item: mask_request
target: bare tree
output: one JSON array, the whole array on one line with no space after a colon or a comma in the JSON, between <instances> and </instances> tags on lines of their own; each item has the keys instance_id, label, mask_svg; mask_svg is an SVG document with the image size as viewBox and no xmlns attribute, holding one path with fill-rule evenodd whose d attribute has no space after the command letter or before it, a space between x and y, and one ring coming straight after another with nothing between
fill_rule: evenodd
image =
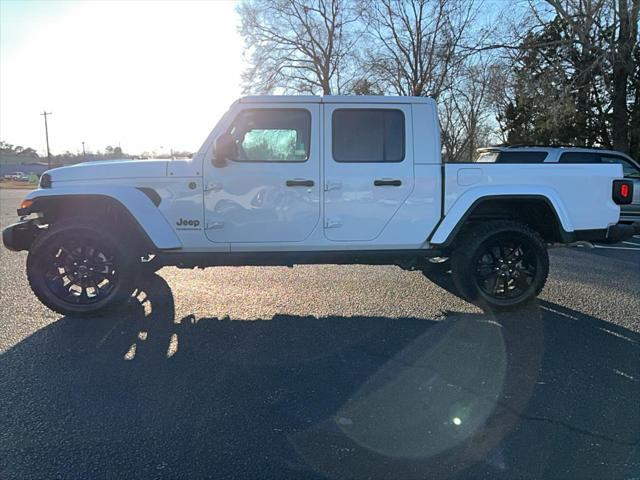
<instances>
[{"instance_id":1,"label":"bare tree","mask_svg":"<svg viewBox=\"0 0 640 480\"><path fill-rule=\"evenodd\" d=\"M449 87L453 79L453 75L466 58L460 47L468 35L477 11L476 0L371 0L363 12L369 28L372 45L366 58L366 64L371 73L387 86L388 90L398 95L431 96L436 98Z\"/></svg>"},{"instance_id":2,"label":"bare tree","mask_svg":"<svg viewBox=\"0 0 640 480\"><path fill-rule=\"evenodd\" d=\"M486 146L495 136L494 132L495 128L491 121L491 86L497 81L493 78L501 72L488 60L480 59L475 63L464 67L459 73L455 84L441 96L440 107L441 138L444 158L449 162L469 162L473 160L477 147Z\"/></svg>"},{"instance_id":3,"label":"bare tree","mask_svg":"<svg viewBox=\"0 0 640 480\"><path fill-rule=\"evenodd\" d=\"M555 142L589 146L600 145L628 152L636 156L640 154L640 47L638 32L640 0L529 0L527 28L512 28L512 40L484 45L474 50L497 49L508 53L512 60L512 72L516 78L511 97L499 115L506 120L503 125L510 138L542 143Z\"/></svg>"},{"instance_id":4,"label":"bare tree","mask_svg":"<svg viewBox=\"0 0 640 480\"><path fill-rule=\"evenodd\" d=\"M283 92L332 94L341 93L355 77L350 64L352 51L358 35L352 31L356 25L357 15L348 0L244 0L238 7L241 23L240 32L244 38L251 65L243 74L244 92L269 93L279 90Z\"/></svg>"}]
</instances>

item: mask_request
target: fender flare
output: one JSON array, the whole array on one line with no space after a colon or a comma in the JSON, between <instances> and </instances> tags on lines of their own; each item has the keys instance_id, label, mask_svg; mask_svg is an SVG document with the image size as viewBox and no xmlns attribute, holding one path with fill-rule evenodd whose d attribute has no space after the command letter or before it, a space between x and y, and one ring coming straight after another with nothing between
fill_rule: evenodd
<instances>
[{"instance_id":1,"label":"fender flare","mask_svg":"<svg viewBox=\"0 0 640 480\"><path fill-rule=\"evenodd\" d=\"M483 201L492 200L527 199L539 200L545 202L555 214L558 224L562 230L561 235L568 237L574 230L573 225L561 199L553 189L542 186L524 189L520 186L509 187L502 186L494 188L481 188L468 190L455 201L433 233L429 240L432 245L448 245L462 227L474 208Z\"/></svg>"},{"instance_id":2,"label":"fender flare","mask_svg":"<svg viewBox=\"0 0 640 480\"><path fill-rule=\"evenodd\" d=\"M60 198L66 198L74 196L106 197L120 204L125 211L127 211L157 249L162 250L182 249L182 243L164 216L148 196L135 187L66 186L49 189L38 189L31 192L24 199L39 202L47 199Z\"/></svg>"}]
</instances>

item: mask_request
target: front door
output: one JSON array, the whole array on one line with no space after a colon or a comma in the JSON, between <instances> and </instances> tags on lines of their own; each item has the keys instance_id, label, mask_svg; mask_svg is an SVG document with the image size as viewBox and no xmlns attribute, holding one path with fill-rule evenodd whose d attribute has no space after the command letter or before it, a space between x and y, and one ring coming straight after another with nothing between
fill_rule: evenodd
<instances>
[{"instance_id":1,"label":"front door","mask_svg":"<svg viewBox=\"0 0 640 480\"><path fill-rule=\"evenodd\" d=\"M280 105L253 106L239 110L226 130L235 139L235 155L223 166L218 168L208 163L205 167L205 191L204 195L206 236L213 242L236 243L299 242L311 234L320 217L320 191L319 104L288 103Z\"/></svg>"},{"instance_id":2,"label":"front door","mask_svg":"<svg viewBox=\"0 0 640 480\"><path fill-rule=\"evenodd\" d=\"M326 238L335 241L374 241L380 234L413 190L414 182L413 151L411 107L405 104L381 104L373 108L359 104L336 103L324 105L324 123L325 127L324 154L325 189L324 204L325 208L324 229Z\"/></svg>"}]
</instances>

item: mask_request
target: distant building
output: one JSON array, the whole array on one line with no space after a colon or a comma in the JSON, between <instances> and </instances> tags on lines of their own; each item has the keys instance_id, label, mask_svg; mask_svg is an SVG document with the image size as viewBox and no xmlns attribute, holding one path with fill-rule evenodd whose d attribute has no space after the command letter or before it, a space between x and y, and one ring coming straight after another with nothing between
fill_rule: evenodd
<instances>
[{"instance_id":1,"label":"distant building","mask_svg":"<svg viewBox=\"0 0 640 480\"><path fill-rule=\"evenodd\" d=\"M26 174L35 174L39 176L48 169L48 165L46 161L43 162L41 158L36 154L32 152L24 153L19 153L4 151L0 151L0 177L11 173L18 172Z\"/></svg>"}]
</instances>

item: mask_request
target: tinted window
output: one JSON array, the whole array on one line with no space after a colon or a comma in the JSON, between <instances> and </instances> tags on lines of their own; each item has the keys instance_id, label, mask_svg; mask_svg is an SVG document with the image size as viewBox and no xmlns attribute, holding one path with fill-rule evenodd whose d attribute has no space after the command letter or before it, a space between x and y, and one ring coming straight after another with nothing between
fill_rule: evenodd
<instances>
[{"instance_id":1,"label":"tinted window","mask_svg":"<svg viewBox=\"0 0 640 480\"><path fill-rule=\"evenodd\" d=\"M562 163L617 163L622 165L624 176L628 178L640 178L640 168L625 158L619 156L594 152L568 152L561 155L559 162Z\"/></svg>"},{"instance_id":2,"label":"tinted window","mask_svg":"<svg viewBox=\"0 0 640 480\"><path fill-rule=\"evenodd\" d=\"M547 152L542 152L502 151L500 153L494 163L542 163L547 156Z\"/></svg>"},{"instance_id":3,"label":"tinted window","mask_svg":"<svg viewBox=\"0 0 640 480\"><path fill-rule=\"evenodd\" d=\"M334 111L332 118L332 148L334 161L343 162L399 162L404 159L405 131L404 114L398 110L368 109L364 110L348 109L341 109Z\"/></svg>"},{"instance_id":4,"label":"tinted window","mask_svg":"<svg viewBox=\"0 0 640 480\"><path fill-rule=\"evenodd\" d=\"M568 152L562 154L559 160L559 163L601 163L601 154L594 152Z\"/></svg>"},{"instance_id":5,"label":"tinted window","mask_svg":"<svg viewBox=\"0 0 640 480\"><path fill-rule=\"evenodd\" d=\"M640 178L640 168L632 163L626 159L622 157L616 156L602 156L602 163L617 163L622 164L624 177L629 178Z\"/></svg>"},{"instance_id":6,"label":"tinted window","mask_svg":"<svg viewBox=\"0 0 640 480\"><path fill-rule=\"evenodd\" d=\"M256 109L242 111L235 119L229 131L236 141L236 154L232 160L239 161L262 162L302 162L307 160L309 156L311 118L308 110L298 109Z\"/></svg>"}]
</instances>

